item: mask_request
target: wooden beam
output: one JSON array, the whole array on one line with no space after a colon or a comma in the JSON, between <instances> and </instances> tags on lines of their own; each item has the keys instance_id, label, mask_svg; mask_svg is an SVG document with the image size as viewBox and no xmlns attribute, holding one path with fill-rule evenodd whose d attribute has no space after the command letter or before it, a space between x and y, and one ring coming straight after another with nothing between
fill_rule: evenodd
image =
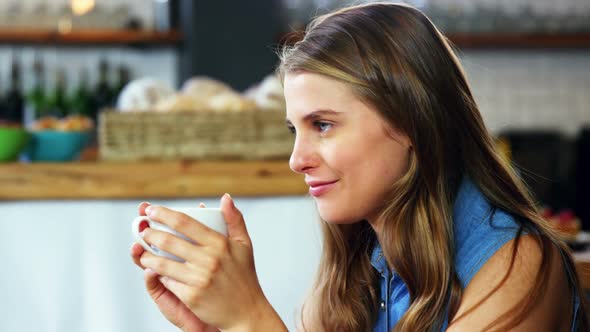
<instances>
[{"instance_id":1,"label":"wooden beam","mask_svg":"<svg viewBox=\"0 0 590 332\"><path fill-rule=\"evenodd\" d=\"M125 163L87 162L58 164L54 163L25 164L17 163L0 165L0 200L76 199L116 199L153 197L162 198L169 198L219 196L226 192L238 196L302 195L307 193L307 187L302 176L291 171L286 160L278 161L190 161Z\"/></svg>"},{"instance_id":2,"label":"wooden beam","mask_svg":"<svg viewBox=\"0 0 590 332\"><path fill-rule=\"evenodd\" d=\"M171 46L179 45L182 40L182 36L180 32L175 30L167 32L136 30L78 30L66 33L60 33L56 31L46 30L25 29L21 30L0 30L0 44L21 44L44 45L52 46L59 45L146 45L173 45Z\"/></svg>"},{"instance_id":3,"label":"wooden beam","mask_svg":"<svg viewBox=\"0 0 590 332\"><path fill-rule=\"evenodd\" d=\"M516 32L510 33L499 33L449 33L447 36L455 46L461 49L559 49L590 48L590 33L520 33Z\"/></svg>"}]
</instances>

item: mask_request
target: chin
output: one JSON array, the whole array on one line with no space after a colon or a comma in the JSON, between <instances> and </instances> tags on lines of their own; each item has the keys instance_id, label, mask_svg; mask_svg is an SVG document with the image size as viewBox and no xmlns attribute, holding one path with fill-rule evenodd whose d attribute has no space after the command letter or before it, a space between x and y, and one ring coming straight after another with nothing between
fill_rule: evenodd
<instances>
[{"instance_id":1,"label":"chin","mask_svg":"<svg viewBox=\"0 0 590 332\"><path fill-rule=\"evenodd\" d=\"M330 224L352 224L363 220L367 220L367 212L366 207L361 204L355 203L355 200L344 199L346 200L327 199L324 197L319 198L314 198L315 200L317 211L322 220Z\"/></svg>"},{"instance_id":2,"label":"chin","mask_svg":"<svg viewBox=\"0 0 590 332\"><path fill-rule=\"evenodd\" d=\"M350 217L353 216L342 209L330 208L324 208L318 205L318 212L322 220L330 224L349 224L357 222L363 218Z\"/></svg>"}]
</instances>

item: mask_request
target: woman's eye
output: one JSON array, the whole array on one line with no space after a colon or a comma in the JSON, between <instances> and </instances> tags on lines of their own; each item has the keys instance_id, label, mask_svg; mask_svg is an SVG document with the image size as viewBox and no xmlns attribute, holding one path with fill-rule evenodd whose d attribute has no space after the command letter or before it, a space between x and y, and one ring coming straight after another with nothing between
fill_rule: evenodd
<instances>
[{"instance_id":1,"label":"woman's eye","mask_svg":"<svg viewBox=\"0 0 590 332\"><path fill-rule=\"evenodd\" d=\"M287 128L292 134L295 134L296 132L295 127L291 125L288 125Z\"/></svg>"},{"instance_id":2,"label":"woman's eye","mask_svg":"<svg viewBox=\"0 0 590 332\"><path fill-rule=\"evenodd\" d=\"M321 121L316 121L312 124L321 132L325 132L331 128L332 127L332 123Z\"/></svg>"}]
</instances>

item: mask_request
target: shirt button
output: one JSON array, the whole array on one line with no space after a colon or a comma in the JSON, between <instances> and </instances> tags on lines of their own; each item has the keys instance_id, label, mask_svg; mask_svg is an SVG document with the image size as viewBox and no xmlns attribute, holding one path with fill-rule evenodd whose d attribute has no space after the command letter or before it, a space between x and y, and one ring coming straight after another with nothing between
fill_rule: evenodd
<instances>
[{"instance_id":1,"label":"shirt button","mask_svg":"<svg viewBox=\"0 0 590 332\"><path fill-rule=\"evenodd\" d=\"M386 305L385 301L381 301L380 304L380 310L384 312L386 311Z\"/></svg>"}]
</instances>

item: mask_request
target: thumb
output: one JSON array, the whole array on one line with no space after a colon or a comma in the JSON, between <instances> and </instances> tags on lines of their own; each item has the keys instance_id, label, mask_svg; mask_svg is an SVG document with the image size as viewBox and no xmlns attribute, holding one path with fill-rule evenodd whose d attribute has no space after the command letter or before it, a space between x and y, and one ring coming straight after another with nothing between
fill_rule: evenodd
<instances>
[{"instance_id":1,"label":"thumb","mask_svg":"<svg viewBox=\"0 0 590 332\"><path fill-rule=\"evenodd\" d=\"M233 200L230 195L226 193L222 196L220 205L223 216L226 222L227 227L228 231L228 237L231 239L236 240L245 244L250 244L250 238L246 228L245 222L242 214L236 207Z\"/></svg>"}]
</instances>

